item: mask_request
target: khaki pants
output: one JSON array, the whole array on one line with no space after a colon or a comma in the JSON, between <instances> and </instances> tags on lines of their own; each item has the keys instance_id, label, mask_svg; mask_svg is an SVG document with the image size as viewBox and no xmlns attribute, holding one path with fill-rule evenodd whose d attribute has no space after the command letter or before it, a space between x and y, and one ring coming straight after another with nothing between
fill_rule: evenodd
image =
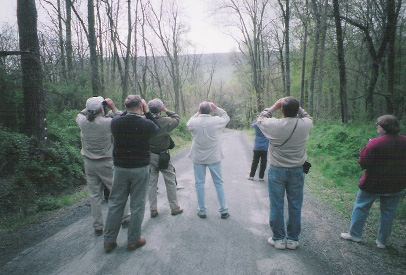
<instances>
[{"instance_id":1,"label":"khaki pants","mask_svg":"<svg viewBox=\"0 0 406 275\"><path fill-rule=\"evenodd\" d=\"M149 196L150 210L157 210L157 187L159 172L161 172L163 176L166 187L167 196L170 208L171 209L175 209L179 207L178 204L176 192L176 177L174 167L170 161L167 169L163 169L159 170L158 168L159 158L159 154L150 153L150 185Z\"/></svg>"},{"instance_id":2,"label":"khaki pants","mask_svg":"<svg viewBox=\"0 0 406 275\"><path fill-rule=\"evenodd\" d=\"M93 221L93 226L95 230L100 230L104 228L101 203L102 203L104 186L106 186L111 192L113 181L113 161L111 158L107 159L95 160L85 158L85 170L87 181L89 199L91 204L91 208ZM128 206L126 205L123 216L123 221L128 220L130 215Z\"/></svg>"}]
</instances>

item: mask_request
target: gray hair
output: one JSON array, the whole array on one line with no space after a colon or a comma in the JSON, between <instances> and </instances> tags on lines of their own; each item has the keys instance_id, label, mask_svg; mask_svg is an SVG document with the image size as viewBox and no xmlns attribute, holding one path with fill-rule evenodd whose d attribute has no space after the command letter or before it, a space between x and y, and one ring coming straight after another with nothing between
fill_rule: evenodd
<instances>
[{"instance_id":1,"label":"gray hair","mask_svg":"<svg viewBox=\"0 0 406 275\"><path fill-rule=\"evenodd\" d=\"M124 102L127 111L128 110L135 110L140 108L141 106L142 98L138 95L128 95Z\"/></svg>"},{"instance_id":2,"label":"gray hair","mask_svg":"<svg viewBox=\"0 0 406 275\"><path fill-rule=\"evenodd\" d=\"M211 104L208 102L202 102L199 107L200 113L203 114L210 114L210 113L212 109Z\"/></svg>"},{"instance_id":3,"label":"gray hair","mask_svg":"<svg viewBox=\"0 0 406 275\"><path fill-rule=\"evenodd\" d=\"M156 98L148 102L148 106L150 111L155 114L157 114L161 112L164 107L164 105L162 101L160 99Z\"/></svg>"}]
</instances>

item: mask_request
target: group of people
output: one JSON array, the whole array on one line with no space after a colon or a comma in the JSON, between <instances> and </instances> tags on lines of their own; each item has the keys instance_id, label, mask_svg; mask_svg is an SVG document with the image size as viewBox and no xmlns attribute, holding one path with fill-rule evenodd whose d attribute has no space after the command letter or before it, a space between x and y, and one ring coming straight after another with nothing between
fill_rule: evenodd
<instances>
[{"instance_id":1,"label":"group of people","mask_svg":"<svg viewBox=\"0 0 406 275\"><path fill-rule=\"evenodd\" d=\"M179 215L184 211L178 204L176 193L176 179L175 170L168 157L168 150L172 145L170 134L179 124L179 115L167 109L161 100L155 99L147 103L139 95L131 95L124 101L126 112L118 111L112 100L99 97L92 97L87 100L86 107L77 117L77 122L81 130L82 152L85 158L85 167L93 218L93 225L96 235L104 234L104 249L111 252L117 245L116 240L121 227L128 227L128 249L137 249L147 242L141 235L141 225L144 217L146 193L149 185L149 196L151 218L158 216L157 201L157 184L159 172L163 173L171 215ZM292 97L278 99L272 107L265 109L253 123L256 133L253 161L248 179L253 181L260 158L259 180L263 181L267 161L269 161L268 183L270 203L270 226L274 235L268 239L268 243L278 249L296 249L299 245L305 176L303 165L307 159L306 144L313 126L313 120L307 112L300 107L298 100ZM387 245L401 192L406 186L406 137L399 135L399 122L394 116L388 115L379 118L377 123L378 131L382 136L371 141L361 153L360 164L365 171L354 208L350 232L341 234L342 238L356 242L361 241L362 233L369 209L376 198L381 199L381 225L377 242L378 247L383 248ZM202 102L197 113L188 120L187 126L193 137L189 158L193 161L198 207L197 215L202 219L207 218L205 200L205 178L207 167L210 172L215 186L220 207L219 211L221 219L230 218L224 190L221 161L224 157L221 148L221 135L230 119L225 110L210 102ZM109 199L107 219L104 227L101 211L101 203L104 185L111 191ZM288 219L285 227L284 212L285 192L288 203ZM281 110L282 118L274 118L275 112ZM130 195L130 215L127 205L127 200ZM111 109L107 116L104 107Z\"/></svg>"},{"instance_id":2,"label":"group of people","mask_svg":"<svg viewBox=\"0 0 406 275\"><path fill-rule=\"evenodd\" d=\"M117 246L117 237L121 227L128 228L128 249L133 250L145 245L146 241L141 235L141 226L144 218L146 194L149 186L149 199L151 219L158 216L157 201L157 187L159 172L163 175L166 187L167 196L172 215L177 215L183 213L183 209L178 204L176 192L176 177L175 170L170 160L169 149L173 147L173 142L169 134L179 125L180 118L178 114L167 109L159 98L147 102L138 95L129 95L124 102L125 108L124 112L119 111L112 100L101 97L92 97L87 100L85 109L78 114L76 121L81 130L82 154L85 159L85 171L91 205L94 231L96 235L104 235L104 247L107 253ZM194 138L190 156L194 164L198 202L198 217L206 218L205 194L204 189L206 167L208 167L215 183L220 205L221 219L227 219L229 215L225 197L222 177L221 162L222 156L220 137L229 120L227 113L213 103L204 102L199 105L199 110L189 121L187 125ZM108 213L104 226L101 205L105 186L110 192L108 203ZM166 116L161 116L162 112L166 112ZM127 202L130 196L129 209Z\"/></svg>"}]
</instances>

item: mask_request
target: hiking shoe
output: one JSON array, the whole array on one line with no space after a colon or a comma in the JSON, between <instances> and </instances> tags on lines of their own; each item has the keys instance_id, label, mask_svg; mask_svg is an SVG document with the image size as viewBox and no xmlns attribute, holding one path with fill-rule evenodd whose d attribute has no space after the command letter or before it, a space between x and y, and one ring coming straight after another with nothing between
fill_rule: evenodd
<instances>
[{"instance_id":1,"label":"hiking shoe","mask_svg":"<svg viewBox=\"0 0 406 275\"><path fill-rule=\"evenodd\" d=\"M279 240L273 240L273 238L271 237L269 238L268 239L268 244L271 244L269 245L276 247L274 248L282 250L286 248L286 243L285 239Z\"/></svg>"},{"instance_id":2,"label":"hiking shoe","mask_svg":"<svg viewBox=\"0 0 406 275\"><path fill-rule=\"evenodd\" d=\"M299 241L296 241L288 239L286 243L286 248L293 250L295 250L298 246L299 248Z\"/></svg>"},{"instance_id":3,"label":"hiking shoe","mask_svg":"<svg viewBox=\"0 0 406 275\"><path fill-rule=\"evenodd\" d=\"M171 215L177 215L183 213L183 209L181 207L177 207L177 208L171 210Z\"/></svg>"},{"instance_id":4,"label":"hiking shoe","mask_svg":"<svg viewBox=\"0 0 406 275\"><path fill-rule=\"evenodd\" d=\"M221 214L221 219L228 219L226 218L230 217L230 215L227 211L227 213Z\"/></svg>"},{"instance_id":5,"label":"hiking shoe","mask_svg":"<svg viewBox=\"0 0 406 275\"><path fill-rule=\"evenodd\" d=\"M128 228L129 224L129 220L126 220L122 222L122 228L125 229L123 228Z\"/></svg>"},{"instance_id":6,"label":"hiking shoe","mask_svg":"<svg viewBox=\"0 0 406 275\"><path fill-rule=\"evenodd\" d=\"M197 215L201 218L203 219L207 218L207 215L205 214L200 214L198 211Z\"/></svg>"},{"instance_id":7,"label":"hiking shoe","mask_svg":"<svg viewBox=\"0 0 406 275\"><path fill-rule=\"evenodd\" d=\"M107 253L112 251L113 250L117 247L117 242L112 243L108 243L104 242L104 249L106 253L107 251Z\"/></svg>"},{"instance_id":8,"label":"hiking shoe","mask_svg":"<svg viewBox=\"0 0 406 275\"><path fill-rule=\"evenodd\" d=\"M156 210L152 210L150 211L151 213L151 218L154 218L158 216L158 211Z\"/></svg>"},{"instance_id":9,"label":"hiking shoe","mask_svg":"<svg viewBox=\"0 0 406 275\"><path fill-rule=\"evenodd\" d=\"M104 230L102 229L95 229L94 233L95 233L96 236L99 236L103 234Z\"/></svg>"},{"instance_id":10,"label":"hiking shoe","mask_svg":"<svg viewBox=\"0 0 406 275\"><path fill-rule=\"evenodd\" d=\"M253 177L249 177L246 179L253 181L255 179Z\"/></svg>"},{"instance_id":11,"label":"hiking shoe","mask_svg":"<svg viewBox=\"0 0 406 275\"><path fill-rule=\"evenodd\" d=\"M340 235L342 239L349 240L355 242L360 242L361 240L361 238L354 237L349 234L351 233L341 233L341 235Z\"/></svg>"},{"instance_id":12,"label":"hiking shoe","mask_svg":"<svg viewBox=\"0 0 406 275\"><path fill-rule=\"evenodd\" d=\"M141 247L145 245L146 243L146 239L143 237L141 237L139 242L135 244L131 245L129 244L127 247L128 250L136 250L136 249Z\"/></svg>"},{"instance_id":13,"label":"hiking shoe","mask_svg":"<svg viewBox=\"0 0 406 275\"><path fill-rule=\"evenodd\" d=\"M386 247L386 245L383 245L383 244L378 241L380 240L376 240L376 244L378 248L383 249L387 248Z\"/></svg>"}]
</instances>

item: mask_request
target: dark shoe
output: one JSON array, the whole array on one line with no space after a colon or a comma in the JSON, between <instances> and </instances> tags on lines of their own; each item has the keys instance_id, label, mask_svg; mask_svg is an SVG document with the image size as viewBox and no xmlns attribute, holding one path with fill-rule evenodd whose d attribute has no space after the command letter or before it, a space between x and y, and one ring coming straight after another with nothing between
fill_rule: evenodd
<instances>
[{"instance_id":1,"label":"dark shoe","mask_svg":"<svg viewBox=\"0 0 406 275\"><path fill-rule=\"evenodd\" d=\"M128 245L128 250L136 250L136 249L141 247L145 245L146 243L146 239L143 237L141 237L139 242L133 245Z\"/></svg>"},{"instance_id":2,"label":"dark shoe","mask_svg":"<svg viewBox=\"0 0 406 275\"><path fill-rule=\"evenodd\" d=\"M96 236L98 236L102 235L104 231L102 230L104 229L95 229L95 231L94 231Z\"/></svg>"},{"instance_id":3,"label":"dark shoe","mask_svg":"<svg viewBox=\"0 0 406 275\"><path fill-rule=\"evenodd\" d=\"M203 219L208 217L207 216L206 214L200 214L198 211L197 215L201 218Z\"/></svg>"},{"instance_id":4,"label":"dark shoe","mask_svg":"<svg viewBox=\"0 0 406 275\"><path fill-rule=\"evenodd\" d=\"M227 211L227 213L221 214L221 219L228 219L226 218L230 217L230 215Z\"/></svg>"},{"instance_id":5,"label":"dark shoe","mask_svg":"<svg viewBox=\"0 0 406 275\"><path fill-rule=\"evenodd\" d=\"M123 228L128 228L129 224L129 220L126 220L122 222L122 228L125 229Z\"/></svg>"},{"instance_id":6,"label":"dark shoe","mask_svg":"<svg viewBox=\"0 0 406 275\"><path fill-rule=\"evenodd\" d=\"M181 207L177 207L177 208L171 210L171 215L177 215L183 213L183 209Z\"/></svg>"},{"instance_id":7,"label":"dark shoe","mask_svg":"<svg viewBox=\"0 0 406 275\"><path fill-rule=\"evenodd\" d=\"M105 252L110 252L116 248L117 246L117 242L112 243L108 243L104 242L104 248Z\"/></svg>"},{"instance_id":8,"label":"dark shoe","mask_svg":"<svg viewBox=\"0 0 406 275\"><path fill-rule=\"evenodd\" d=\"M152 210L150 211L151 213L151 218L154 218L158 216L158 211L156 210Z\"/></svg>"}]
</instances>

